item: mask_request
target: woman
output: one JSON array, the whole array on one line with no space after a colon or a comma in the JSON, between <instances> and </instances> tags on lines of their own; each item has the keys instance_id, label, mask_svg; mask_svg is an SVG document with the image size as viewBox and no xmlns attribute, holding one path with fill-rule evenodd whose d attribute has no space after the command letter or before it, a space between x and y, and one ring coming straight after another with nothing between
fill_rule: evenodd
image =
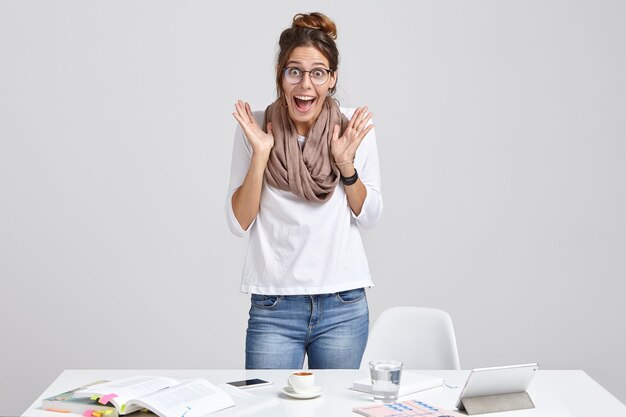
<instances>
[{"instance_id":1,"label":"woman","mask_svg":"<svg viewBox=\"0 0 626 417\"><path fill-rule=\"evenodd\" d=\"M238 236L250 235L243 273L241 291L252 294L246 341L246 369L301 369L306 353L310 369L339 368L358 368L367 341L368 327L368 310L364 287L373 286L359 231L375 226L382 212L378 157L371 115L366 108L340 109L332 96L336 89L338 61L335 23L322 13L296 14L291 27L281 33L276 71L277 100L263 112L252 112L248 103L237 101L233 115L238 123L234 143L230 184L226 207L228 221L231 231Z\"/></svg>"}]
</instances>

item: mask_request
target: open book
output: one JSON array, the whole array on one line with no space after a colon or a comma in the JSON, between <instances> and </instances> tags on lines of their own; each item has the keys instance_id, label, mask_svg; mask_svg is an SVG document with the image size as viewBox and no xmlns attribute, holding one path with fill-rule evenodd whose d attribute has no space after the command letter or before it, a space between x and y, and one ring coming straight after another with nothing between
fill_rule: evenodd
<instances>
[{"instance_id":1,"label":"open book","mask_svg":"<svg viewBox=\"0 0 626 417\"><path fill-rule=\"evenodd\" d=\"M144 409L148 409L161 417L198 417L236 405L229 394L206 380L202 379L195 379L183 382L168 377L137 376L133 377L115 380L101 384L91 386L73 393L75 397L86 397L97 400L102 404L112 403L121 415L123 415Z\"/></svg>"},{"instance_id":2,"label":"open book","mask_svg":"<svg viewBox=\"0 0 626 417\"><path fill-rule=\"evenodd\" d=\"M112 405L104 405L95 400L85 397L75 397L76 392L97 384L108 382L104 380L100 380L90 384L46 398L42 400L42 409L49 411L54 411L64 413L74 413L83 415L86 411L90 411L92 416L119 417L117 409Z\"/></svg>"}]
</instances>

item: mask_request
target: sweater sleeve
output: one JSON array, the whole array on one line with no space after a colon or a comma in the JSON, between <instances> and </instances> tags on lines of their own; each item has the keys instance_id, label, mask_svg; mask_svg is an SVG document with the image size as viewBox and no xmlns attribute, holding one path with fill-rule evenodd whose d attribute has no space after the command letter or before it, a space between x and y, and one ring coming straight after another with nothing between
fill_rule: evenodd
<instances>
[{"instance_id":1,"label":"sweater sleeve","mask_svg":"<svg viewBox=\"0 0 626 417\"><path fill-rule=\"evenodd\" d=\"M234 193L243 183L247 174L251 162L252 150L239 124L237 124L234 137L232 154L230 178L225 207L226 218L228 226L232 233L239 237L245 236L254 224L256 219L252 223L247 230L243 229L235 216L232 205L232 198Z\"/></svg>"},{"instance_id":2,"label":"sweater sleeve","mask_svg":"<svg viewBox=\"0 0 626 417\"><path fill-rule=\"evenodd\" d=\"M355 166L358 172L359 177L366 188L367 194L362 206L361 211L358 216L352 213L353 218L357 226L362 229L370 229L376 226L382 214L383 207L383 203L381 191L381 183L380 172L375 130L375 127L365 137L357 150L355 161Z\"/></svg>"}]
</instances>

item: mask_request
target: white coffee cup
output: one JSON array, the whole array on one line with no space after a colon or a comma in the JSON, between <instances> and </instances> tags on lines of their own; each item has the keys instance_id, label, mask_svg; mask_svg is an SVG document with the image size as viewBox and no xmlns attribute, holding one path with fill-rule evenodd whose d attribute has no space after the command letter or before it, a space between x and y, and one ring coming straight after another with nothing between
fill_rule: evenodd
<instances>
[{"instance_id":1,"label":"white coffee cup","mask_svg":"<svg viewBox=\"0 0 626 417\"><path fill-rule=\"evenodd\" d=\"M288 383L292 388L294 392L299 393L304 393L310 391L315 385L315 375L311 372L304 371L300 371L291 374L288 378Z\"/></svg>"}]
</instances>

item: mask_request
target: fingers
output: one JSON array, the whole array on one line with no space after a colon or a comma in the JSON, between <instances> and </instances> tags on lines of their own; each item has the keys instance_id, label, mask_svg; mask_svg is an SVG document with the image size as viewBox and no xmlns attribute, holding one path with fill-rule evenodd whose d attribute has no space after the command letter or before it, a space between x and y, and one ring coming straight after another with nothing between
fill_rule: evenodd
<instances>
[{"instance_id":1,"label":"fingers","mask_svg":"<svg viewBox=\"0 0 626 417\"><path fill-rule=\"evenodd\" d=\"M236 112L232 113L246 134L247 135L255 134L259 133L261 129L257 123L256 119L255 119L250 106L248 102L243 102L242 100L238 100L235 104Z\"/></svg>"},{"instance_id":2,"label":"fingers","mask_svg":"<svg viewBox=\"0 0 626 417\"><path fill-rule=\"evenodd\" d=\"M363 131L363 139L374 127L373 122L372 124L367 125Z\"/></svg>"},{"instance_id":3,"label":"fingers","mask_svg":"<svg viewBox=\"0 0 626 417\"><path fill-rule=\"evenodd\" d=\"M232 113L232 114L240 125L241 126L243 127L245 123L245 122L241 116L240 115L238 111L236 111Z\"/></svg>"},{"instance_id":4,"label":"fingers","mask_svg":"<svg viewBox=\"0 0 626 417\"><path fill-rule=\"evenodd\" d=\"M240 100L235 103L235 112L231 114L233 114L233 115L242 126L243 128L243 125L248 121L242 116L244 116L242 111L241 102Z\"/></svg>"},{"instance_id":5,"label":"fingers","mask_svg":"<svg viewBox=\"0 0 626 417\"><path fill-rule=\"evenodd\" d=\"M373 125L371 123L368 125L372 118L372 113L368 112L368 108L365 106L357 108L350 121L347 127L346 132L350 137L354 136L356 140L362 140L368 132L372 129Z\"/></svg>"},{"instance_id":6,"label":"fingers","mask_svg":"<svg viewBox=\"0 0 626 417\"><path fill-rule=\"evenodd\" d=\"M248 102L245 102L245 107L246 113L251 121L254 120L254 119L251 108Z\"/></svg>"},{"instance_id":7,"label":"fingers","mask_svg":"<svg viewBox=\"0 0 626 417\"><path fill-rule=\"evenodd\" d=\"M360 131L364 130L367 125L367 123L371 120L372 116L372 113L367 111L369 109L366 107L361 107L359 112L358 117L355 112L355 115L357 118L355 122L355 130Z\"/></svg>"},{"instance_id":8,"label":"fingers","mask_svg":"<svg viewBox=\"0 0 626 417\"><path fill-rule=\"evenodd\" d=\"M255 140L262 131L258 125L253 115L249 103L238 100L235 104L236 111L232 113L235 118L241 127L246 137L250 141Z\"/></svg>"},{"instance_id":9,"label":"fingers","mask_svg":"<svg viewBox=\"0 0 626 417\"><path fill-rule=\"evenodd\" d=\"M249 104L240 100L239 99L235 105L236 112L239 117L235 116L240 123L250 124L254 122L254 119L251 112ZM235 113L232 114L235 115Z\"/></svg>"},{"instance_id":10,"label":"fingers","mask_svg":"<svg viewBox=\"0 0 626 417\"><path fill-rule=\"evenodd\" d=\"M367 107L358 107L355 111L350 119L350 120L346 129L346 130L351 129L356 129L356 127L359 123L362 118L362 116Z\"/></svg>"},{"instance_id":11,"label":"fingers","mask_svg":"<svg viewBox=\"0 0 626 417\"><path fill-rule=\"evenodd\" d=\"M332 136L332 141L337 141L339 138L340 127L338 124L334 126Z\"/></svg>"}]
</instances>

